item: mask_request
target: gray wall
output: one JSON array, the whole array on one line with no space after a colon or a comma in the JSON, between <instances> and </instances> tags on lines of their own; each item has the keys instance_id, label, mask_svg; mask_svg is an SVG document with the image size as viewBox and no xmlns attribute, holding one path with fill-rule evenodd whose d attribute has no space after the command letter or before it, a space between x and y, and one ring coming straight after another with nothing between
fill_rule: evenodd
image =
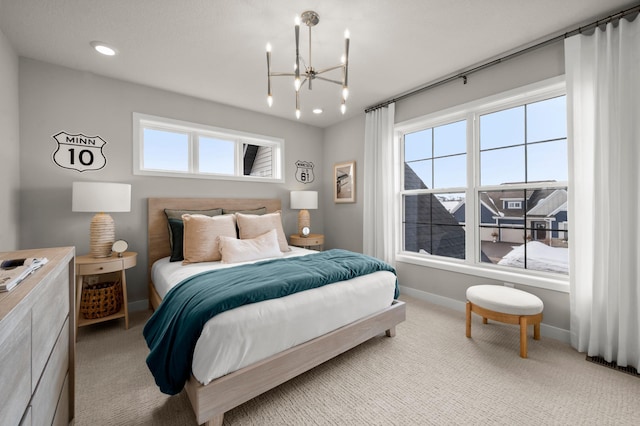
<instances>
[{"instance_id":1,"label":"gray wall","mask_svg":"<svg viewBox=\"0 0 640 426\"><path fill-rule=\"evenodd\" d=\"M564 52L562 43L555 43L469 76L466 86L461 80L443 85L396 103L395 123L424 115L556 76L564 74ZM429 296L444 297L461 303L465 301L465 288L478 283L490 283L502 285L502 282L406 263L398 262L397 269L400 285ZM362 196L360 191L356 204L348 210L327 201L325 212L326 233L330 236L328 245L336 247L349 247L357 251L362 251ZM362 164L364 144L364 115L325 130L325 163L329 166L332 161L348 159L340 153L345 151L359 160L358 177L362 181ZM545 303L544 324L565 330L569 330L569 294L519 285L515 286L538 295Z\"/></svg>"},{"instance_id":2,"label":"gray wall","mask_svg":"<svg viewBox=\"0 0 640 426\"><path fill-rule=\"evenodd\" d=\"M362 226L363 210L363 175L365 116L362 114L326 129L324 139L324 182L323 211L325 219L325 247L330 248L340 248L358 252L362 252L363 246L363 230ZM334 164L352 160L356 160L356 184L355 203L334 204Z\"/></svg>"},{"instance_id":3,"label":"gray wall","mask_svg":"<svg viewBox=\"0 0 640 426\"><path fill-rule=\"evenodd\" d=\"M112 213L116 226L116 237L127 240L131 250L138 252L138 266L127 271L129 302L146 300L147 244L147 213L146 198L151 197L213 197L278 198L282 200L284 225L287 235L296 231L297 211L289 210L289 190L310 189L319 191L322 198L323 162L322 129L153 88L124 82L21 57L19 62L21 215L20 228L20 248L45 247L67 245L75 245L77 254L88 253L90 213L71 213L71 187L73 181L98 181L132 183L132 205L130 213ZM285 184L140 176L132 175L132 112L137 112L271 136L285 139ZM80 172L59 167L51 159L57 145L52 136L61 131L101 137L107 141L104 151L108 163L103 170ZM296 160L305 160L315 163L316 181L306 185L295 181ZM315 232L323 233L324 229L322 209L311 211L311 220Z\"/></svg>"},{"instance_id":4,"label":"gray wall","mask_svg":"<svg viewBox=\"0 0 640 426\"><path fill-rule=\"evenodd\" d=\"M10 251L18 248L19 225L19 199L20 185L19 162L19 116L18 77L19 63L18 58L9 42L0 29L0 133L2 137L0 141L1 154L0 159L0 224L0 251Z\"/></svg>"}]
</instances>

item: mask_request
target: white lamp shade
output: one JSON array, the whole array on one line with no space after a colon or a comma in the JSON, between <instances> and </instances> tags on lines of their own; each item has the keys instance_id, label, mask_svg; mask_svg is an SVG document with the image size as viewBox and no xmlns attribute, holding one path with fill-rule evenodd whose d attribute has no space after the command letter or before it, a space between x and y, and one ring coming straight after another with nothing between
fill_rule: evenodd
<instances>
[{"instance_id":1,"label":"white lamp shade","mask_svg":"<svg viewBox=\"0 0 640 426\"><path fill-rule=\"evenodd\" d=\"M73 182L72 191L72 211L77 212L129 212L131 208L131 184L96 182Z\"/></svg>"},{"instance_id":2,"label":"white lamp shade","mask_svg":"<svg viewBox=\"0 0 640 426\"><path fill-rule=\"evenodd\" d=\"M291 191L290 196L290 201L291 209L318 209L318 195L317 191Z\"/></svg>"}]
</instances>

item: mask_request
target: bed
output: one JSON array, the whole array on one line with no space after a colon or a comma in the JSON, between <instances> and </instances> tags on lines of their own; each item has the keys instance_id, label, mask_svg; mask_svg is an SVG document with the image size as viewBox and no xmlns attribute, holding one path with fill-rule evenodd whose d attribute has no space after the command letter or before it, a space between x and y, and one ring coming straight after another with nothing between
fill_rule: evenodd
<instances>
[{"instance_id":1,"label":"bed","mask_svg":"<svg viewBox=\"0 0 640 426\"><path fill-rule=\"evenodd\" d=\"M216 370L217 366L208 370L197 366L206 354L212 359L217 355L207 353L212 347L198 341L196 349L200 354L194 352L193 371L183 387L190 401L199 424L222 425L225 412L346 351L373 337L384 333L390 337L395 335L395 326L406 319L404 302L393 300L388 304L378 307L363 307L365 314L349 319L347 323L324 331L319 335L309 339L301 336L302 342L294 342L293 346L283 347L275 353L255 359L248 358L239 363ZM184 273L178 262L168 266L167 258L171 253L167 220L164 209L202 210L220 208L245 211L263 208L270 214L281 209L280 199L150 198L148 202L148 278L150 307L155 310L160 306L164 295L172 284L159 285L157 290L152 274L152 269L169 269L168 275L174 283L184 278ZM272 302L284 306L287 311L296 312L295 297L317 307L316 292L329 288L334 292L340 285L359 287L361 282L349 280L339 284L331 284L320 289L307 290ZM307 257L309 250L294 249L284 257ZM388 277L383 277L386 271L380 271L365 277L357 277L361 280L375 278L388 281ZM248 308L244 306L225 313L225 321L233 321L227 317ZM196 270L207 265L186 265ZM271 330L275 341L278 333ZM267 302L252 304L260 307ZM163 281L163 277L154 280Z\"/></svg>"}]
</instances>

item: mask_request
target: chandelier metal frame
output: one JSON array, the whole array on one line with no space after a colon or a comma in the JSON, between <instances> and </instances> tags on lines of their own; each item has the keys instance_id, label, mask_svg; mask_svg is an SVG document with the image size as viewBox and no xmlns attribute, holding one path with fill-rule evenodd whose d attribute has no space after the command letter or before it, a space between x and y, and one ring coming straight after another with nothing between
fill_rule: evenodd
<instances>
[{"instance_id":1,"label":"chandelier metal frame","mask_svg":"<svg viewBox=\"0 0 640 426\"><path fill-rule=\"evenodd\" d=\"M312 82L316 79L343 86L342 87L341 105L340 109L343 115L346 111L346 102L348 95L348 68L349 46L350 38L348 30L345 31L345 51L341 64L318 70L314 68L312 60L312 27L319 23L319 15L313 11L304 11L301 16L295 18L295 61L294 72L277 72L271 70L271 46L268 42L266 51L268 80L267 82L268 90L267 101L270 108L273 104L273 100L271 88L271 77L279 77L283 76L294 77L294 84L296 95L296 118L299 119L301 115L300 106L300 89L307 83L308 89L312 91ZM300 23L307 25L309 34L309 46L308 65L301 56L299 47L300 35ZM342 69L342 81L325 77L320 75L338 69ZM304 70L301 70L300 65L301 61L304 66Z\"/></svg>"}]
</instances>

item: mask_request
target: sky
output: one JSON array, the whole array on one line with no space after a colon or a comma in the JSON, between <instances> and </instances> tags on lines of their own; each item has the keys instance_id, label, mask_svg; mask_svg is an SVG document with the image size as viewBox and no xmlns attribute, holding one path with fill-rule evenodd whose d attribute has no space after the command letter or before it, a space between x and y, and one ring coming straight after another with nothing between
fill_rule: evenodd
<instances>
[{"instance_id":1,"label":"sky","mask_svg":"<svg viewBox=\"0 0 640 426\"><path fill-rule=\"evenodd\" d=\"M497 185L509 182L528 182L544 180L566 181L568 177L566 114L566 96L562 96L480 116L480 173L481 185ZM466 120L445 125L405 135L404 144L405 160L430 189L466 187Z\"/></svg>"}]
</instances>

